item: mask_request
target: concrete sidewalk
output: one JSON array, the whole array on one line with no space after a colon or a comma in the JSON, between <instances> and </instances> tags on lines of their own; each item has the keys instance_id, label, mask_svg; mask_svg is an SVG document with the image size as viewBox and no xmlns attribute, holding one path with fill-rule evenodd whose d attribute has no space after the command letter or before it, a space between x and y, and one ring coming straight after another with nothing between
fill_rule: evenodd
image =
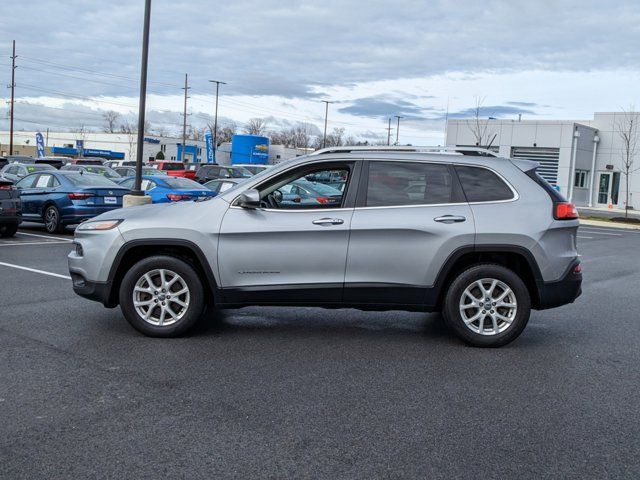
<instances>
[{"instance_id":1,"label":"concrete sidewalk","mask_svg":"<svg viewBox=\"0 0 640 480\"><path fill-rule=\"evenodd\" d=\"M580 219L580 225L583 226L604 227L609 228L623 229L632 230L640 230L640 225L629 224L617 222L608 221L604 220L602 221L598 220L584 219Z\"/></svg>"}]
</instances>

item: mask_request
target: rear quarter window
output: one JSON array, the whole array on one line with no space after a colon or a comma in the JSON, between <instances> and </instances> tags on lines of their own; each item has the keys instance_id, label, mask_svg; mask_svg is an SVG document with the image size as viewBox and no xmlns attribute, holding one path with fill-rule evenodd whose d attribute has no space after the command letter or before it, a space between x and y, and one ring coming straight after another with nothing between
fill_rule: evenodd
<instances>
[{"instance_id":1,"label":"rear quarter window","mask_svg":"<svg viewBox=\"0 0 640 480\"><path fill-rule=\"evenodd\" d=\"M510 187L496 174L490 170L482 167L464 166L456 165L455 169L468 202L493 202L497 201L510 200L514 198L514 194Z\"/></svg>"}]
</instances>

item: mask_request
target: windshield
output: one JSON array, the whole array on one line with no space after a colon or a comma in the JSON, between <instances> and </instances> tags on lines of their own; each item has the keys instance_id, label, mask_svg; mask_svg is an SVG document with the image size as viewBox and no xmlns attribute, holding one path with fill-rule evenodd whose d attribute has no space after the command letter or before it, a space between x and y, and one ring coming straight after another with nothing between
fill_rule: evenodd
<instances>
[{"instance_id":1,"label":"windshield","mask_svg":"<svg viewBox=\"0 0 640 480\"><path fill-rule=\"evenodd\" d=\"M99 187L116 188L120 186L115 183L104 176L88 173L88 174L69 173L71 174L65 174L65 176L70 182L76 186L87 187Z\"/></svg>"},{"instance_id":2,"label":"windshield","mask_svg":"<svg viewBox=\"0 0 640 480\"><path fill-rule=\"evenodd\" d=\"M207 190L207 188L194 181L190 180L186 178L178 177L171 177L167 176L167 178L163 178L162 180L165 184L171 188L176 189L204 190Z\"/></svg>"},{"instance_id":3,"label":"windshield","mask_svg":"<svg viewBox=\"0 0 640 480\"><path fill-rule=\"evenodd\" d=\"M57 170L52 165L46 164L32 164L34 165L29 165L25 167L28 173L30 173L47 170L48 171L53 170Z\"/></svg>"},{"instance_id":4,"label":"windshield","mask_svg":"<svg viewBox=\"0 0 640 480\"><path fill-rule=\"evenodd\" d=\"M108 167L102 166L86 166L85 171L96 174L104 176L108 178L121 178L121 176L115 171Z\"/></svg>"},{"instance_id":5,"label":"windshield","mask_svg":"<svg viewBox=\"0 0 640 480\"><path fill-rule=\"evenodd\" d=\"M162 166L162 170L185 170L185 167L183 163L164 163Z\"/></svg>"}]
</instances>

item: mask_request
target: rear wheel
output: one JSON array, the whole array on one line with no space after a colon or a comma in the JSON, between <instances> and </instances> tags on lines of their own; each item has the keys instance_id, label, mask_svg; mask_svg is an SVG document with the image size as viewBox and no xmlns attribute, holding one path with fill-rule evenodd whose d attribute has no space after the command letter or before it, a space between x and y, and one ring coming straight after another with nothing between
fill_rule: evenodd
<instances>
[{"instance_id":1,"label":"rear wheel","mask_svg":"<svg viewBox=\"0 0 640 480\"><path fill-rule=\"evenodd\" d=\"M50 205L45 208L43 218L45 225L45 229L50 233L59 233L63 231L64 227L61 221L59 210L54 205Z\"/></svg>"},{"instance_id":2,"label":"rear wheel","mask_svg":"<svg viewBox=\"0 0 640 480\"><path fill-rule=\"evenodd\" d=\"M205 303L203 285L195 269L187 263L177 258L169 256L154 256L142 260L136 264L126 273L120 286L119 297L122 312L127 320L132 326L145 335L157 337L175 337L184 334L196 324L202 315Z\"/></svg>"},{"instance_id":3,"label":"rear wheel","mask_svg":"<svg viewBox=\"0 0 640 480\"><path fill-rule=\"evenodd\" d=\"M7 224L1 224L0 227L0 237L6 238L11 237L15 235L18 229L18 224L16 223L11 223Z\"/></svg>"},{"instance_id":4,"label":"rear wheel","mask_svg":"<svg viewBox=\"0 0 640 480\"><path fill-rule=\"evenodd\" d=\"M524 329L530 317L531 303L529 292L522 279L513 271L499 265L489 264L482 264L471 267L460 274L450 285L444 301L443 310L444 316L448 324L458 336L470 345L482 347L496 347L504 345L516 339Z\"/></svg>"}]
</instances>

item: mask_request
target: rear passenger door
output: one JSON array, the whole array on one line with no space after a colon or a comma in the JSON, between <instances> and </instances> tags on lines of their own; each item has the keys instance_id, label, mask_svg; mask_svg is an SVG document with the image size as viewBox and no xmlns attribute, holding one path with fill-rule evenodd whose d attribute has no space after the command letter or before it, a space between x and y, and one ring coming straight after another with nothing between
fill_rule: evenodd
<instances>
[{"instance_id":1,"label":"rear passenger door","mask_svg":"<svg viewBox=\"0 0 640 480\"><path fill-rule=\"evenodd\" d=\"M411 304L430 304L437 275L449 256L460 247L473 246L475 232L473 215L466 201L451 165L440 163L427 163L422 161L372 160L365 163L352 222L346 267L344 301L348 303Z\"/></svg>"}]
</instances>

